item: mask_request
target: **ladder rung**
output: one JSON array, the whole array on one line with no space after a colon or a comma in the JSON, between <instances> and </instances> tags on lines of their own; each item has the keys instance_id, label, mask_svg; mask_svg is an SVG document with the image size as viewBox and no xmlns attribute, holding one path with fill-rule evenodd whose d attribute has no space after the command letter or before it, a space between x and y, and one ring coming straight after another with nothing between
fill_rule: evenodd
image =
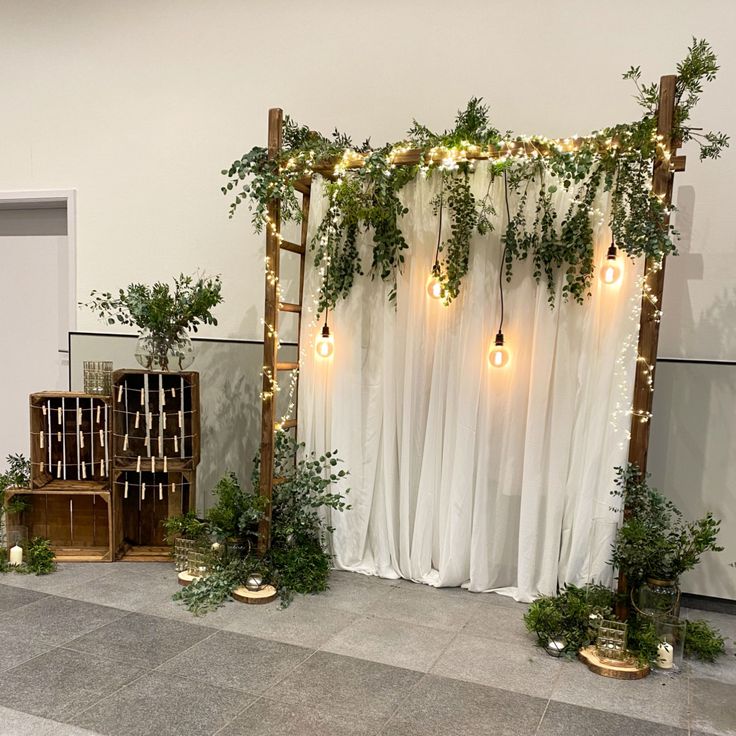
<instances>
[{"instance_id":1,"label":"ladder rung","mask_svg":"<svg viewBox=\"0 0 736 736\"><path fill-rule=\"evenodd\" d=\"M297 426L297 421L294 419L290 419L279 423L278 424L281 429L288 429L293 428Z\"/></svg>"},{"instance_id":2,"label":"ladder rung","mask_svg":"<svg viewBox=\"0 0 736 736\"><path fill-rule=\"evenodd\" d=\"M300 313L302 310L302 306L298 304L294 303L284 303L279 304L279 310L285 312Z\"/></svg>"},{"instance_id":3,"label":"ladder rung","mask_svg":"<svg viewBox=\"0 0 736 736\"><path fill-rule=\"evenodd\" d=\"M278 371L288 371L295 370L299 368L299 362L279 362L275 365Z\"/></svg>"},{"instance_id":4,"label":"ladder rung","mask_svg":"<svg viewBox=\"0 0 736 736\"><path fill-rule=\"evenodd\" d=\"M280 247L285 250L303 255L307 252L305 246L285 240L280 240Z\"/></svg>"}]
</instances>

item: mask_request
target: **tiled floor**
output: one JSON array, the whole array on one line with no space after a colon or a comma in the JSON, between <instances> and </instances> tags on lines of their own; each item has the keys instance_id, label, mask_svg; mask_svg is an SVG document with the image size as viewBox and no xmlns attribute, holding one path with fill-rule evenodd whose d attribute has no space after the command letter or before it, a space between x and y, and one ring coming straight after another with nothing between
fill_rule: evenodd
<instances>
[{"instance_id":1,"label":"tiled floor","mask_svg":"<svg viewBox=\"0 0 736 736\"><path fill-rule=\"evenodd\" d=\"M456 589L437 590L408 582L373 579L348 573L334 573L328 594L296 600L289 609L231 603L204 618L195 618L169 599L177 587L172 564L63 565L55 575L44 577L0 575L0 736L269 736L274 734L320 736L505 736L638 736L736 734L736 659L732 640L727 654L718 665L693 664L687 673L673 678L657 674L638 682L619 682L593 675L579 662L554 660L535 648L521 621L525 606L494 594L472 594ZM697 614L712 619L726 635L736 638L736 616Z\"/></svg>"}]
</instances>

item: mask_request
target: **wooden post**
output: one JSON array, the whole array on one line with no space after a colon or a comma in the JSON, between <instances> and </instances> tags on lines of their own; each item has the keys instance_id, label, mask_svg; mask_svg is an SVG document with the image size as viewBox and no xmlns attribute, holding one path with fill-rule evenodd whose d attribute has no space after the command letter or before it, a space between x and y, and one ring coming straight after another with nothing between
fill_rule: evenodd
<instances>
[{"instance_id":1,"label":"wooden post","mask_svg":"<svg viewBox=\"0 0 736 736\"><path fill-rule=\"evenodd\" d=\"M661 308L665 271L665 260L658 264L651 258L645 261L644 282L648 295L642 297L638 346L638 355L642 360L637 361L633 396L628 461L638 466L642 473L646 472L651 422L650 418L653 395L654 368L656 363L659 334L659 312ZM676 75L661 76L657 117L657 132L670 155L669 159L658 153L654 164L652 190L669 208L672 200L673 172L677 142L673 140L673 126L675 109ZM629 587L625 576L620 574L618 581L619 600L616 612L619 619L627 619L629 611ZM624 508L624 518L629 515L630 509ZM669 227L668 216L662 227Z\"/></svg>"},{"instance_id":2,"label":"wooden post","mask_svg":"<svg viewBox=\"0 0 736 736\"><path fill-rule=\"evenodd\" d=\"M267 209L269 220L266 227L266 256L273 276L265 280L263 387L260 456L260 495L269 499L265 516L259 526L258 552L262 555L267 552L270 542L271 510L270 505L273 483L274 439L275 407L276 397L274 388L277 380L277 339L276 334L278 330L278 283L280 259L279 235L280 231L280 203L276 200L271 200ZM278 108L271 108L268 114L268 157L272 160L277 159L282 147L282 133L283 111Z\"/></svg>"}]
</instances>

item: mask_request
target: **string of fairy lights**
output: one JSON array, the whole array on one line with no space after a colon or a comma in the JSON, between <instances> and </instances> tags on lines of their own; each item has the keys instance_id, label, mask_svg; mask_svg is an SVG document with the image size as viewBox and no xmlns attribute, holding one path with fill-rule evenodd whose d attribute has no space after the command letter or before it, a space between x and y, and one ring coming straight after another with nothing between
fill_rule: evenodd
<instances>
[{"instance_id":1,"label":"string of fairy lights","mask_svg":"<svg viewBox=\"0 0 736 736\"><path fill-rule=\"evenodd\" d=\"M433 168L449 171L455 170L460 163L469 163L472 172L476 159L502 163L510 159L535 159L548 156L555 152L574 153L584 146L612 150L626 150L630 133L624 130L620 135L603 140L593 132L590 136L554 139L537 136L522 136L512 140L504 140L493 146L479 146L464 142L456 148L435 147L423 154L418 162L420 173L425 178ZM661 261L652 263L647 272L638 277L631 301L630 320L636 324L623 341L614 369L617 382L622 395L627 394L630 383L627 367L634 356L637 363L642 364L649 392L653 391L654 367L637 351L641 303L648 300L652 307L652 320L661 321L662 312L648 278L662 268ZM496 370L508 369L512 353L504 335L503 253L499 273L499 326L488 350L487 359L489 367ZM624 272L623 259L612 236L611 243L598 269L599 282L606 288L619 284ZM432 268L427 279L425 289L428 298L449 306L440 277L439 259L444 201L440 193L437 249ZM330 361L334 355L335 338L328 324L329 309L324 311L324 324L314 342L315 354L320 361ZM610 422L619 431L622 417L638 417L641 423L649 422L653 415L649 409L632 407L630 399L617 400ZM338 184L349 169L363 167L368 155L347 148L335 164L332 174ZM306 180L318 172L314 151L289 159L280 170L298 170ZM407 146L394 146L388 154L388 174L417 152ZM280 390L277 378L267 365L261 371L268 385L261 393L261 400L272 400ZM267 255L265 262L266 280L275 290L278 309L282 304L282 294L280 282ZM672 170L672 154L662 135L653 133L657 156ZM286 412L277 426L284 423L294 410L298 369L292 370ZM265 224L279 248L283 240L277 224L266 213ZM263 321L267 334L275 340L277 352L280 344L276 325ZM508 199L508 188L504 173L504 196L507 219L511 217ZM330 264L327 259L320 267L319 277L326 279ZM314 308L306 310L316 315L319 310L316 296ZM315 316L309 326L310 333L318 323ZM305 356L304 349L300 347L299 364ZM630 430L626 428L626 442L631 438ZM665 214L670 215L671 207L665 207ZM655 194L662 201L664 195Z\"/></svg>"}]
</instances>

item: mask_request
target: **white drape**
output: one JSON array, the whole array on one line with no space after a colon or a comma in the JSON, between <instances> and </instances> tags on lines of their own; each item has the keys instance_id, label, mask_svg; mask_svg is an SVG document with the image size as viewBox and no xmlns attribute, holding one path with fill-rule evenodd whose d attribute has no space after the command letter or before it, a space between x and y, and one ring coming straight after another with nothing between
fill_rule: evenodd
<instances>
[{"instance_id":1,"label":"white drape","mask_svg":"<svg viewBox=\"0 0 736 736\"><path fill-rule=\"evenodd\" d=\"M499 323L498 271L502 252L501 234L505 223L502 180L496 179L491 190L496 211L494 232L472 241L470 269L462 284L460 297L448 306L429 298L424 287L434 259L438 222L429 203L439 187L437 175L431 180L418 179L401 192L410 212L400 223L410 246L393 305L388 300L389 285L367 276L358 278L349 297L329 317L336 345L332 359L316 358L313 347L319 326L309 319L303 321L298 434L308 450L337 449L347 465L351 510L332 516L336 567L392 578L403 577L437 586L467 585L473 591L501 589L521 600L555 592L558 583L610 580L611 570L605 565L617 518L610 505L615 466L625 463L625 414L612 420L615 405L628 406L632 391L635 355L622 356L622 347L638 330L637 267L627 260L623 279L616 286L604 286L596 279L584 306L560 301L550 310L546 285L533 281L531 263L515 263L513 281L505 286L506 313L504 331L512 362L505 369L489 369L486 357ZM601 263L611 239L606 223L608 196L599 195L600 224L596 228L596 263ZM318 183L313 187L309 229L313 233L327 207ZM305 281L305 303L312 304L322 279L310 262ZM489 175L485 166L479 166L471 181L477 197L486 193ZM358 238L367 274L372 244L370 232ZM560 191L556 204L561 219L571 196Z\"/></svg>"}]
</instances>

